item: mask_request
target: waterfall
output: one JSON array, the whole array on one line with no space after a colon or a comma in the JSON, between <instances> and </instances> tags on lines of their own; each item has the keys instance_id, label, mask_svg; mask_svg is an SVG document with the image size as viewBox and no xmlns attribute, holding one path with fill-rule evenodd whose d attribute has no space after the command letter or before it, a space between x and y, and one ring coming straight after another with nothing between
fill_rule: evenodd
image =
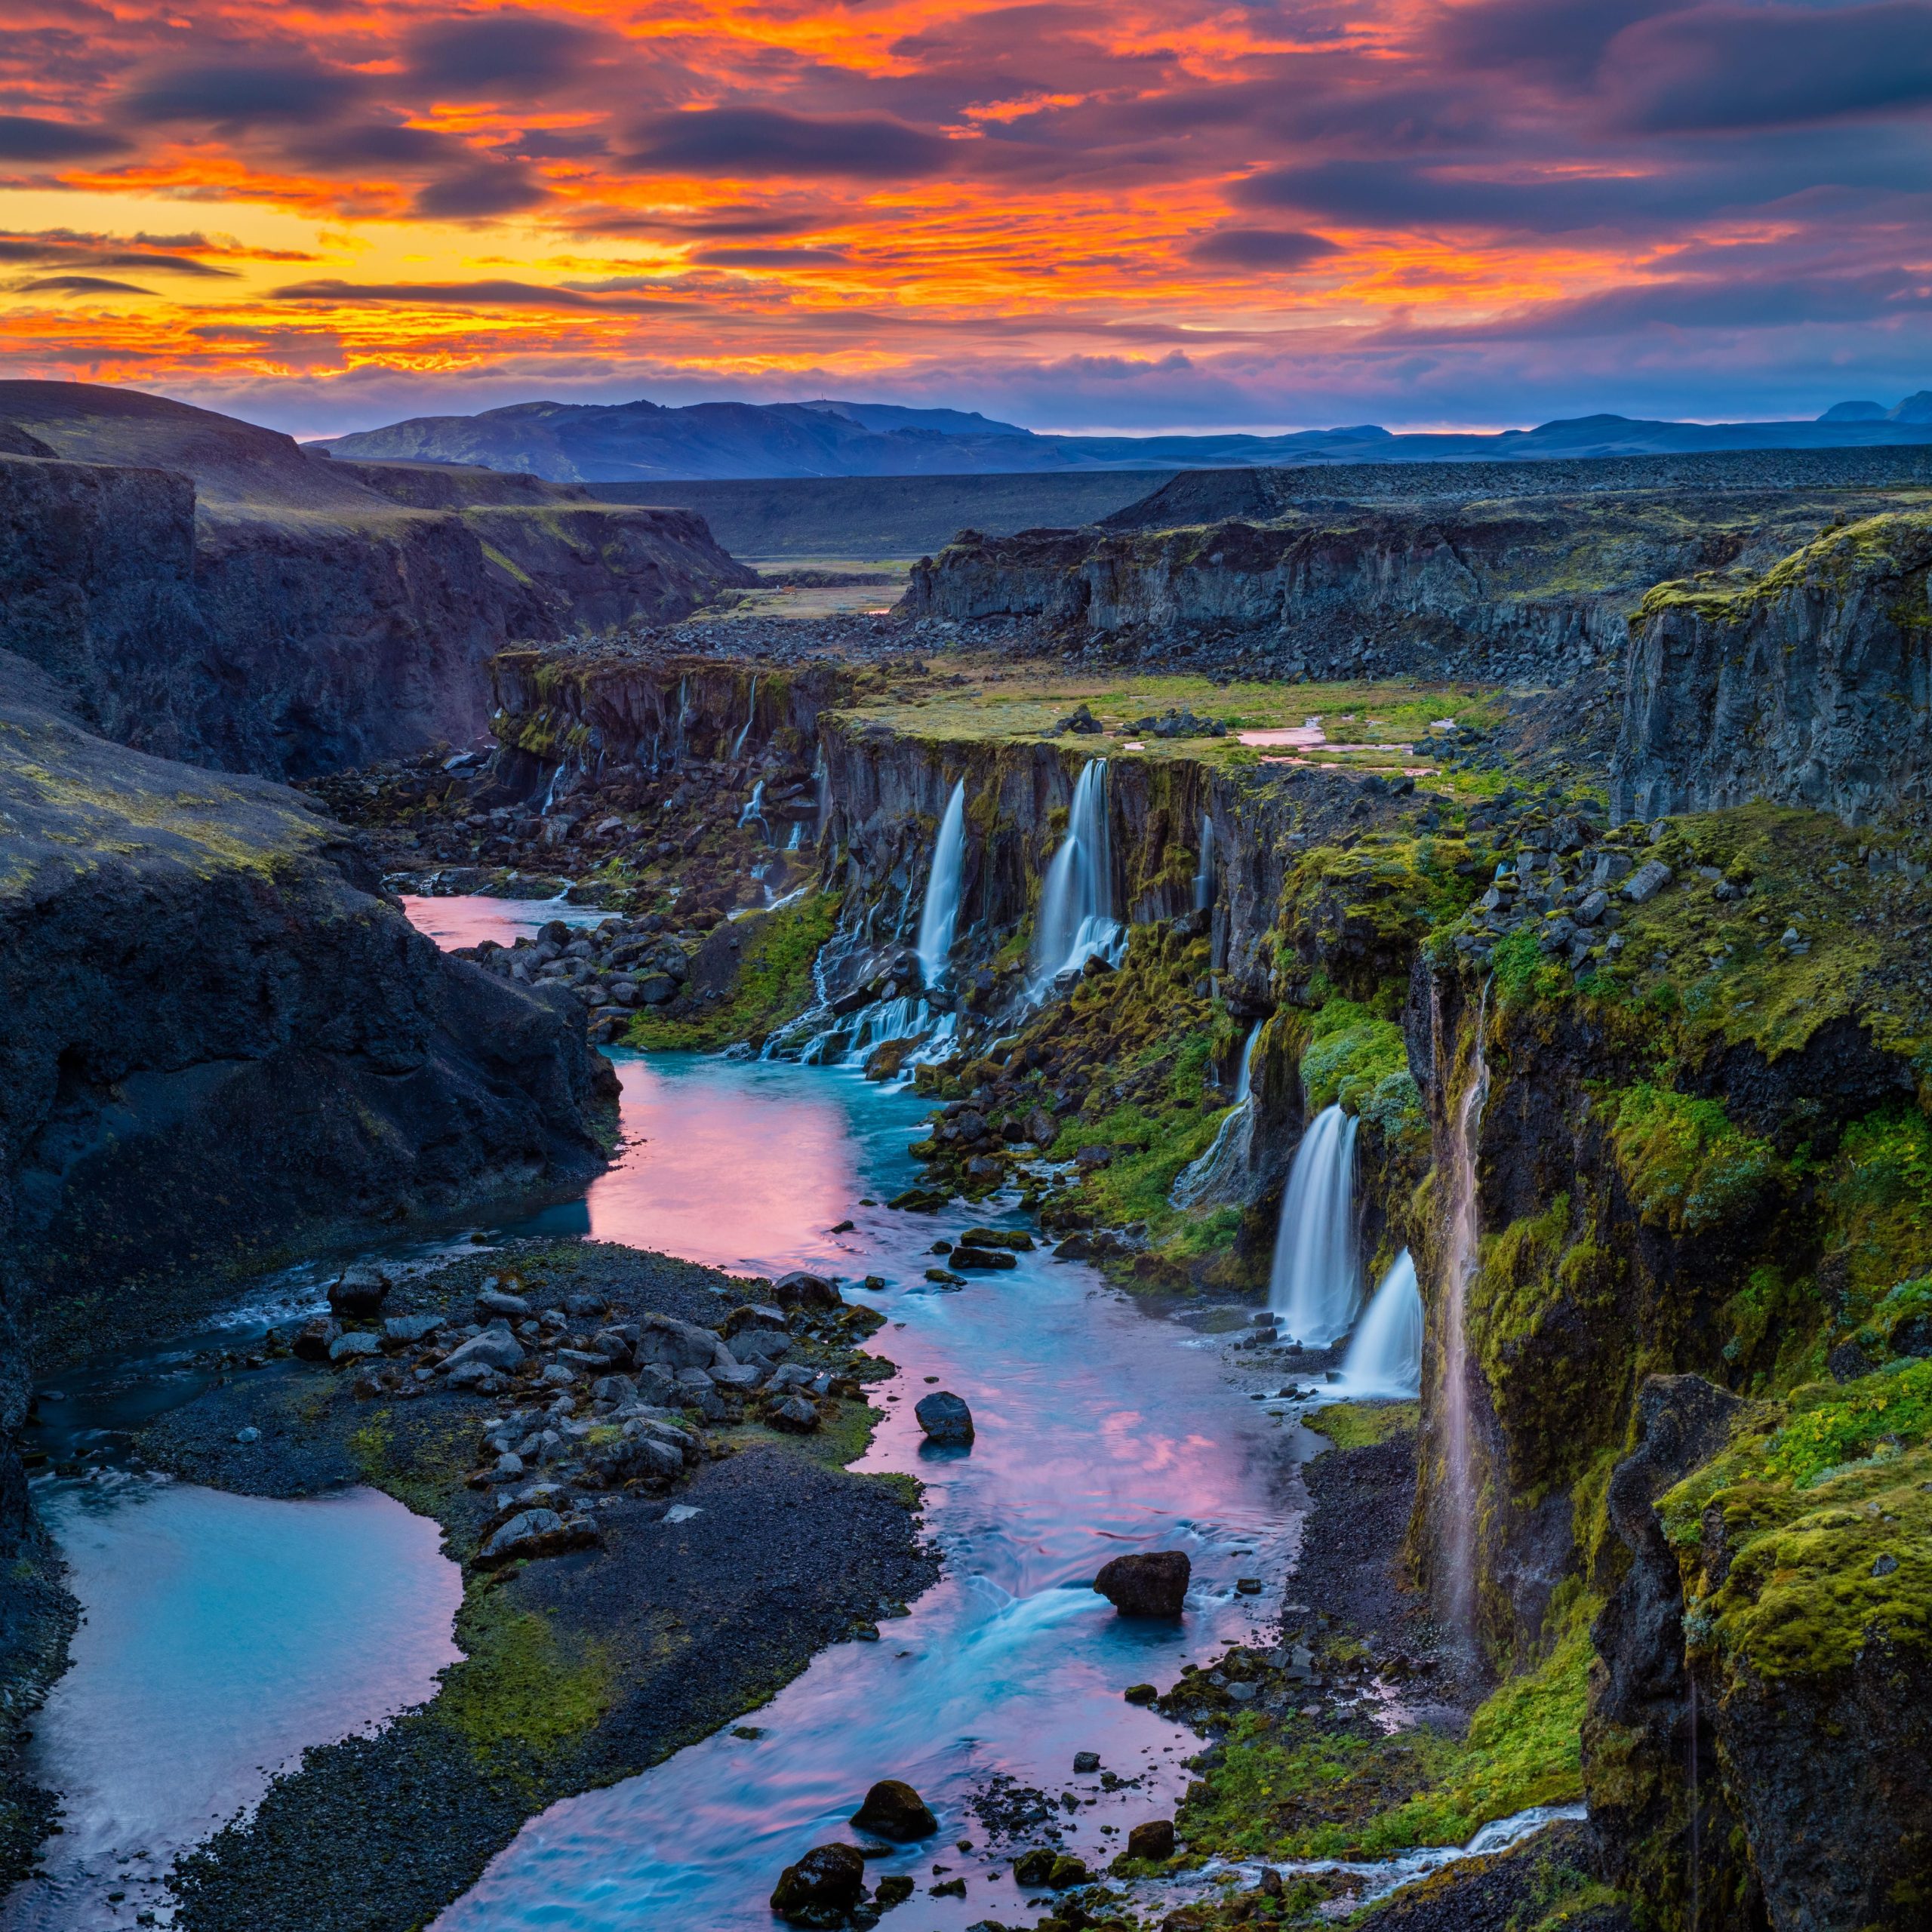
<instances>
[{"instance_id":1,"label":"waterfall","mask_svg":"<svg viewBox=\"0 0 1932 1932\"><path fill-rule=\"evenodd\" d=\"M547 817L551 811L558 787L563 779L567 767L560 764L552 775L540 811L540 817Z\"/></svg>"},{"instance_id":2,"label":"waterfall","mask_svg":"<svg viewBox=\"0 0 1932 1932\"><path fill-rule=\"evenodd\" d=\"M1042 888L1032 950L1035 991L1046 991L1060 972L1078 970L1091 956L1117 957L1120 929L1114 914L1106 759L1095 758L1082 768L1073 795L1066 835L1051 863Z\"/></svg>"},{"instance_id":3,"label":"waterfall","mask_svg":"<svg viewBox=\"0 0 1932 1932\"><path fill-rule=\"evenodd\" d=\"M946 970L954 939L961 897L964 849L964 798L962 779L954 786L938 829L915 947L926 986L936 984Z\"/></svg>"},{"instance_id":4,"label":"waterfall","mask_svg":"<svg viewBox=\"0 0 1932 1932\"><path fill-rule=\"evenodd\" d=\"M1315 1116L1298 1147L1284 1195L1271 1273L1269 1306L1281 1319L1284 1334L1305 1346L1325 1347L1346 1334L1354 1318L1359 1293L1354 1226L1354 1158L1358 1121L1333 1103Z\"/></svg>"},{"instance_id":5,"label":"waterfall","mask_svg":"<svg viewBox=\"0 0 1932 1932\"><path fill-rule=\"evenodd\" d=\"M1484 1044L1488 986L1484 983L1470 1056L1469 1077L1460 1099L1450 1147L1449 1222L1446 1257L1440 1404L1444 1461L1442 1561L1452 1627L1464 1641L1473 1644L1475 1637L1474 1548L1475 1508L1467 1386L1466 1312L1468 1290L1478 1264L1480 1220L1476 1162L1482 1113L1489 1089Z\"/></svg>"},{"instance_id":6,"label":"waterfall","mask_svg":"<svg viewBox=\"0 0 1932 1932\"><path fill-rule=\"evenodd\" d=\"M1204 911L1211 903L1213 895L1214 829L1211 818L1204 811L1201 816L1198 868L1193 881L1195 909Z\"/></svg>"},{"instance_id":7,"label":"waterfall","mask_svg":"<svg viewBox=\"0 0 1932 1932\"><path fill-rule=\"evenodd\" d=\"M1416 1398L1420 1390L1423 1312L1413 1258L1404 1249L1383 1277L1352 1340L1343 1366L1343 1386L1348 1395Z\"/></svg>"},{"instance_id":8,"label":"waterfall","mask_svg":"<svg viewBox=\"0 0 1932 1932\"><path fill-rule=\"evenodd\" d=\"M796 851L801 848L804 831L804 821L794 820L785 848L788 851Z\"/></svg>"},{"instance_id":9,"label":"waterfall","mask_svg":"<svg viewBox=\"0 0 1932 1932\"><path fill-rule=\"evenodd\" d=\"M739 757L755 719L755 703L758 679L758 674L754 673L750 684L747 713L744 724L734 740L730 756L734 760Z\"/></svg>"},{"instance_id":10,"label":"waterfall","mask_svg":"<svg viewBox=\"0 0 1932 1932\"><path fill-rule=\"evenodd\" d=\"M741 829L755 823L764 828L763 798L765 783L761 777L755 781L749 800L743 809L737 820L737 826Z\"/></svg>"},{"instance_id":11,"label":"waterfall","mask_svg":"<svg viewBox=\"0 0 1932 1932\"><path fill-rule=\"evenodd\" d=\"M1251 1029L1241 1054L1233 1104L1223 1118L1211 1146L1177 1177L1169 1196L1171 1206L1180 1210L1202 1204L1234 1189L1247 1168L1253 1133L1254 1116L1251 1091L1252 1060L1263 1026L1258 1021Z\"/></svg>"},{"instance_id":12,"label":"waterfall","mask_svg":"<svg viewBox=\"0 0 1932 1932\"><path fill-rule=\"evenodd\" d=\"M678 707L675 731L672 764L674 769L682 768L685 756L688 678L687 675L681 677L678 688Z\"/></svg>"}]
</instances>

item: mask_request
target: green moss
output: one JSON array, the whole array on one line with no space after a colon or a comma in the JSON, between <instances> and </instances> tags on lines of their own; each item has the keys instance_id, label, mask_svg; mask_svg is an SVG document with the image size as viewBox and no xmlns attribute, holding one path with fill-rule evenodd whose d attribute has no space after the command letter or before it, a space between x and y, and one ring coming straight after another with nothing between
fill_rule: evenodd
<instances>
[{"instance_id":1,"label":"green moss","mask_svg":"<svg viewBox=\"0 0 1932 1932\"><path fill-rule=\"evenodd\" d=\"M1420 1404L1416 1402L1352 1402L1331 1404L1321 1409L1309 1425L1342 1451L1376 1445L1399 1435L1414 1431L1419 1425Z\"/></svg>"},{"instance_id":2,"label":"green moss","mask_svg":"<svg viewBox=\"0 0 1932 1932\"><path fill-rule=\"evenodd\" d=\"M1309 1023L1309 1042L1300 1057L1300 1073L1306 1106L1312 1112L1338 1102L1350 1113L1360 1114L1375 1097L1384 1082L1408 1077L1405 1043L1401 1028L1387 1020L1375 1017L1355 1001L1338 998L1327 1001Z\"/></svg>"},{"instance_id":3,"label":"green moss","mask_svg":"<svg viewBox=\"0 0 1932 1932\"><path fill-rule=\"evenodd\" d=\"M1799 1411L1772 1437L1764 1457L1764 1470L1772 1478L1788 1479L1801 1489L1814 1486L1826 1473L1869 1457L1881 1444L1917 1445L1932 1436L1932 1361L1915 1360L1889 1366L1887 1370L1846 1386L1835 1398L1795 1403Z\"/></svg>"},{"instance_id":4,"label":"green moss","mask_svg":"<svg viewBox=\"0 0 1932 1932\"><path fill-rule=\"evenodd\" d=\"M472 1586L457 1615L456 1635L466 1658L447 1670L431 1713L463 1738L486 1761L508 1752L550 1754L597 1724L613 1701L616 1675L603 1651L595 1644L562 1638L545 1615L513 1607L504 1598L506 1580L489 1578Z\"/></svg>"},{"instance_id":5,"label":"green moss","mask_svg":"<svg viewBox=\"0 0 1932 1932\"><path fill-rule=\"evenodd\" d=\"M1836 1239L1833 1251L1842 1272L1849 1315L1854 1322L1862 1320L1878 1297L1906 1278L1919 1272L1932 1245L1932 1123L1917 1107L1900 1107L1877 1112L1847 1127L1825 1184L1826 1200Z\"/></svg>"},{"instance_id":6,"label":"green moss","mask_svg":"<svg viewBox=\"0 0 1932 1932\"><path fill-rule=\"evenodd\" d=\"M835 926L839 900L835 894L812 894L796 905L742 922L749 936L730 997L686 1017L672 1018L646 1011L632 1022L626 1043L645 1050L714 1050L745 1039L758 1039L804 1012L815 996L812 964Z\"/></svg>"},{"instance_id":7,"label":"green moss","mask_svg":"<svg viewBox=\"0 0 1932 1932\"><path fill-rule=\"evenodd\" d=\"M1756 1208L1781 1177L1781 1165L1769 1143L1734 1126L1721 1100L1693 1098L1648 1082L1639 1082L1618 1095L1611 1118L1611 1138L1623 1177L1644 1221L1677 1234L1694 1233L1730 1222Z\"/></svg>"}]
</instances>

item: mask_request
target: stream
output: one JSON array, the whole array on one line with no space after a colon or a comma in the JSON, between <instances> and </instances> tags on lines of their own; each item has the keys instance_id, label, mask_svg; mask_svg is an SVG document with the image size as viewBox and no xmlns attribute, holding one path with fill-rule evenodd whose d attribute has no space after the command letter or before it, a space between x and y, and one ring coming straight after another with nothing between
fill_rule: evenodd
<instances>
[{"instance_id":1,"label":"stream","mask_svg":"<svg viewBox=\"0 0 1932 1932\"><path fill-rule=\"evenodd\" d=\"M435 1924L443 1932L635 1932L641 1927L772 1928L766 1900L782 1866L837 1836L875 1779L910 1781L940 1818L937 1838L869 1863L869 1878L909 1872L919 1887L905 1932L946 1932L1029 1909L1010 1878L1011 1856L1051 1816L1068 1847L1102 1869L1137 1822L1174 1815L1197 1739L1121 1693L1270 1632L1300 1531L1296 1462L1318 1446L1290 1415L1262 1404L1211 1338L1039 1249L959 1289L928 1281L933 1242L977 1222L1026 1225L997 1201L921 1215L880 1204L918 1177L909 1154L931 1103L848 1070L734 1058L618 1052L623 1138L617 1161L580 1198L486 1234L589 1234L747 1273L815 1267L887 1318L870 1346L898 1372L872 1391L884 1414L860 1470L916 1475L944 1576L876 1641L835 1644L761 1709L639 1777L561 1803L534 1820ZM299 1503L231 1497L117 1468L114 1435L201 1386L183 1344L67 1377L48 1423L63 1458L92 1446L92 1475L41 1480L39 1504L67 1557L86 1620L37 1728L35 1768L68 1807L45 1878L20 1888L0 1912L0 1932L171 1921L157 1878L176 1851L248 1804L303 1746L343 1736L429 1695L451 1646L460 1580L429 1524L368 1489ZM1110 1556L1156 1548L1186 1549L1194 1565L1186 1617L1176 1626L1121 1620L1089 1586ZM553 903L415 901L411 914L445 947L530 930L558 912ZM315 1269L278 1278L220 1334L232 1347L321 1299ZM969 1451L925 1446L911 1411L932 1386L964 1397L978 1429ZM931 1897L940 1876L966 1880L964 1897ZM1075 1776L1077 1752L1097 1752L1101 1772Z\"/></svg>"}]
</instances>

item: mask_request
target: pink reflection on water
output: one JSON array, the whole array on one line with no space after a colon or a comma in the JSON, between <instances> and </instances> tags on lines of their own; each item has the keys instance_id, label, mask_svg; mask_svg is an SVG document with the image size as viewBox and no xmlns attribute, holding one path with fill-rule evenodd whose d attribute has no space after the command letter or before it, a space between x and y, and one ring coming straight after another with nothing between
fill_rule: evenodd
<instances>
[{"instance_id":1,"label":"pink reflection on water","mask_svg":"<svg viewBox=\"0 0 1932 1932\"><path fill-rule=\"evenodd\" d=\"M803 1093L786 1069L764 1082L749 1067L740 1083L678 1076L637 1056L618 1056L624 1154L589 1190L588 1203L592 1238L645 1247L731 1270L777 1273L837 1252L830 1227L848 1216L850 1202L861 1190L845 1118L832 1095Z\"/></svg>"},{"instance_id":2,"label":"pink reflection on water","mask_svg":"<svg viewBox=\"0 0 1932 1932\"><path fill-rule=\"evenodd\" d=\"M521 900L476 896L438 897L401 895L401 905L411 922L445 951L472 946L490 939L508 946L518 937L533 935L543 924L558 918L574 926L591 927L613 915L597 909L568 905L556 900Z\"/></svg>"}]
</instances>

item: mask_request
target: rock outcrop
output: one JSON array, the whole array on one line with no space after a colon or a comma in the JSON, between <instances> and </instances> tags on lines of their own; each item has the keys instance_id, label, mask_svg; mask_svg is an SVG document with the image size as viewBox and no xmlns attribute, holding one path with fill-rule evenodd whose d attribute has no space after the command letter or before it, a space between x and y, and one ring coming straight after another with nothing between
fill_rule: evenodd
<instances>
[{"instance_id":1,"label":"rock outcrop","mask_svg":"<svg viewBox=\"0 0 1932 1932\"><path fill-rule=\"evenodd\" d=\"M356 1237L408 1216L453 1211L494 1193L542 1187L594 1171L610 1069L589 1054L576 1002L524 989L441 954L379 894L372 869L342 832L292 793L256 779L223 777L132 752L90 734L63 711L53 682L11 657L0 657L0 798L8 863L0 880L0 1220L8 1337L0 1437L9 1441L20 1419L28 1340L42 1361L71 1358L220 1296L237 1275L294 1247ZM5 1525L20 1524L19 1464L5 1449Z\"/></svg>"},{"instance_id":2,"label":"rock outcrop","mask_svg":"<svg viewBox=\"0 0 1932 1932\"><path fill-rule=\"evenodd\" d=\"M690 512L596 504L583 490L463 469L330 463L275 432L158 398L84 384L0 383L0 417L11 432L0 458L0 554L10 584L0 642L63 679L90 724L139 749L192 762L295 777L478 735L488 716L488 660L510 641L681 617L721 586L755 580L713 543L701 520Z\"/></svg>"},{"instance_id":3,"label":"rock outcrop","mask_svg":"<svg viewBox=\"0 0 1932 1932\"><path fill-rule=\"evenodd\" d=\"M1827 532L1746 584L1688 581L1662 583L1648 594L1632 622L1622 730L1613 766L1613 811L1647 817L1765 799L1831 811L1853 825L1885 817L1924 820L1932 799L1932 612L1926 587L1932 559L1932 516L1887 514Z\"/></svg>"}]
</instances>

